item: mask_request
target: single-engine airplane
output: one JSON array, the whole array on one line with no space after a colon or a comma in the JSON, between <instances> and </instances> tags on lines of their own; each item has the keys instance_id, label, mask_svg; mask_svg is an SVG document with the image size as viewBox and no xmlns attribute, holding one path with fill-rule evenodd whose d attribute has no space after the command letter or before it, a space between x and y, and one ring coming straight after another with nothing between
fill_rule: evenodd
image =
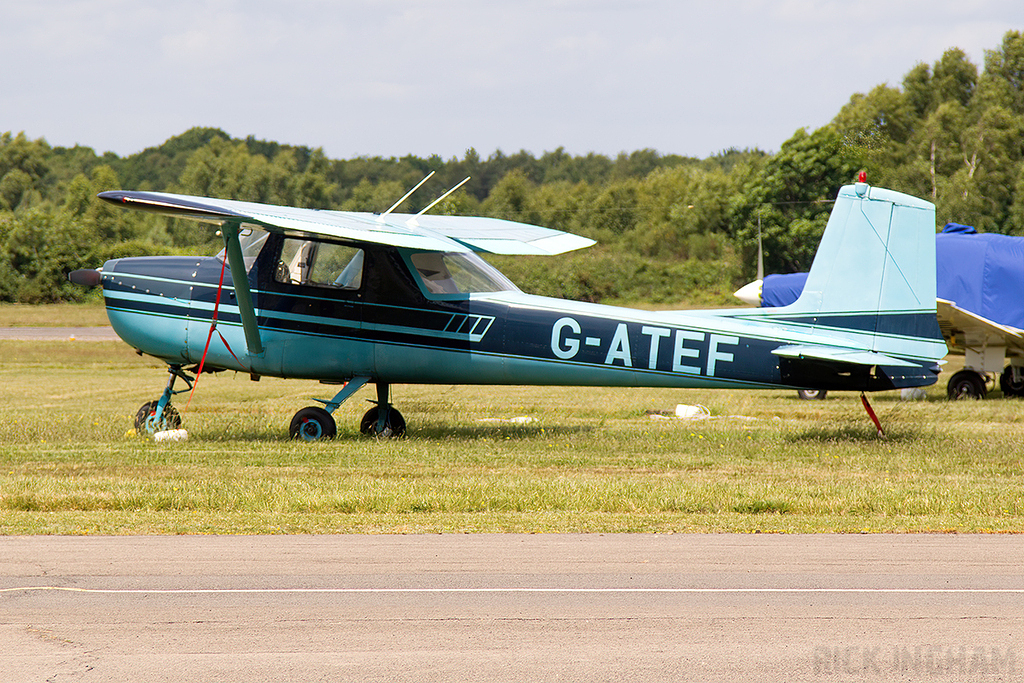
<instances>
[{"instance_id":1,"label":"single-engine airplane","mask_svg":"<svg viewBox=\"0 0 1024 683\"><path fill-rule=\"evenodd\" d=\"M861 182L841 188L801 297L784 308L653 312L527 295L473 252L500 254L558 254L591 245L593 240L550 229L492 218L397 214L393 207L383 214L301 209L153 192L111 191L98 195L110 203L219 225L225 248L215 257L143 257L109 260L100 269L76 271L71 278L81 284L102 284L108 318L117 334L132 347L169 364L169 380L160 398L143 404L135 420L138 431L152 433L180 427L180 415L171 403L176 378L191 386L202 370L228 369L260 376L312 379L344 386L332 397L298 411L290 423L291 436L309 440L334 437L337 427L331 414L365 384L376 385L376 404L361 420L362 433L385 436L403 435L406 422L390 402L390 386L395 383L733 388L815 388L872 391L934 384L946 347L936 321L934 206L929 202Z\"/></svg>"}]
</instances>

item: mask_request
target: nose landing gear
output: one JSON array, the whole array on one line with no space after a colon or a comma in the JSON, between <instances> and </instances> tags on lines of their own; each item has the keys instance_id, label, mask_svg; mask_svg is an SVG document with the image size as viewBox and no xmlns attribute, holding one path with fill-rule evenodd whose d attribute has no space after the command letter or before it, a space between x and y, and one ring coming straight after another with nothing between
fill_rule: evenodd
<instances>
[{"instance_id":1,"label":"nose landing gear","mask_svg":"<svg viewBox=\"0 0 1024 683\"><path fill-rule=\"evenodd\" d=\"M165 390L159 399L145 403L138 410L135 419L135 428L138 434L150 436L159 432L173 430L181 428L182 420L177 410L170 402L173 395L190 391L193 384L193 378L183 372L180 365L172 365L168 367L169 377ZM186 389L174 391L173 387L177 378L182 379L187 385Z\"/></svg>"}]
</instances>

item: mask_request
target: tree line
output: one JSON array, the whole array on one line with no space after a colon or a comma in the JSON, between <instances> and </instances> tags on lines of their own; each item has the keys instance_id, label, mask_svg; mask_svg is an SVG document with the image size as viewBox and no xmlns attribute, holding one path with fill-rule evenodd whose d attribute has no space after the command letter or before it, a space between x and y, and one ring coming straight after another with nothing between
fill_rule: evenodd
<instances>
[{"instance_id":1,"label":"tree line","mask_svg":"<svg viewBox=\"0 0 1024 683\"><path fill-rule=\"evenodd\" d=\"M108 258L155 253L206 253L217 246L213 230L149 214L120 211L94 199L98 191L116 189L166 191L305 207L382 212L431 170L436 174L401 210L415 211L467 176L471 180L432 211L456 215L486 215L537 224L592 237L600 246L556 260L497 258L498 265L527 291L588 300L631 299L725 303L731 289L753 277L758 233L762 238L767 272L790 272L808 268L838 189L866 170L870 182L934 201L939 221L971 224L983 231L1024 234L1024 33L1009 31L978 67L958 47L947 50L935 64L917 63L898 84L880 84L869 92L854 94L830 123L814 131L799 129L773 155L757 149L730 149L704 159L641 150L612 157L598 154L573 155L560 148L543 154L494 152L485 158L471 148L460 158L422 157L331 159L320 149L248 138L238 140L215 128L194 128L160 145L123 158L86 147L51 147L46 141L8 132L0 135L0 301L45 302L76 300L85 294L65 281L68 270L99 265Z\"/></svg>"}]
</instances>

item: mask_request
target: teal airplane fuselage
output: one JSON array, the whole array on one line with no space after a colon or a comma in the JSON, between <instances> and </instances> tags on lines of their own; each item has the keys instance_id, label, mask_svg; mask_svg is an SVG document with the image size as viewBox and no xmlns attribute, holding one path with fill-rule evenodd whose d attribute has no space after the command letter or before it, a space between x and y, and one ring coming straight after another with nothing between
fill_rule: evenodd
<instances>
[{"instance_id":1,"label":"teal airplane fuselage","mask_svg":"<svg viewBox=\"0 0 1024 683\"><path fill-rule=\"evenodd\" d=\"M398 238L360 240L349 235L325 235L283 218L271 220L248 205L243 217L218 218L242 233L233 256L231 241L218 257L149 257L109 260L99 272L111 326L128 344L171 365L172 375L188 365L273 376L388 386L395 383L680 387L693 388L806 388L869 391L929 385L936 381L945 347L935 318L934 209L928 202L860 184L841 190L800 301L785 308L654 312L525 295L470 251L446 252L403 242ZM140 197L151 205L164 196L120 193L108 200ZM197 199L187 207L191 214L214 211L194 202L218 201ZM347 394L325 402L333 410Z\"/></svg>"}]
</instances>

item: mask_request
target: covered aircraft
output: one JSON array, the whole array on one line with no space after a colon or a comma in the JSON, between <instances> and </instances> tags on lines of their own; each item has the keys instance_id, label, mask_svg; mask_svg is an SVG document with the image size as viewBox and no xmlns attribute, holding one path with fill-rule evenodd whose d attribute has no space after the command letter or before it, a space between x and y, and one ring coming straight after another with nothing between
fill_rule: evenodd
<instances>
[{"instance_id":1,"label":"covered aircraft","mask_svg":"<svg viewBox=\"0 0 1024 683\"><path fill-rule=\"evenodd\" d=\"M406 423L391 403L390 388L395 383L678 387L702 389L804 387L871 391L933 384L946 349L935 316L934 205L914 197L860 183L841 188L801 297L786 308L653 312L526 295L473 252L504 254L557 254L593 244L589 239L540 227L490 218L413 215L321 211L161 193L118 191L100 193L101 198L116 205L216 224L226 247L214 257L145 257L110 260L97 270L75 271L74 282L102 285L108 317L118 335L137 350L168 363L169 379L162 396L141 406L135 422L140 432L153 433L178 427L182 419L171 403L176 379L191 385L202 370L225 369L261 376L309 379L342 386L333 397L297 411L290 425L291 436L310 440L335 436L334 411L364 385L376 385L376 404L363 418L359 429L366 434L401 435Z\"/></svg>"},{"instance_id":2,"label":"covered aircraft","mask_svg":"<svg viewBox=\"0 0 1024 683\"><path fill-rule=\"evenodd\" d=\"M1005 396L1024 396L1024 238L993 234L979 234L973 227L950 223L936 236L937 316L940 328L951 352L965 356L964 368L953 375L946 385L949 398L983 398L996 377ZM807 278L806 272L784 275L769 275L742 288L735 294L745 302L766 307L785 306L798 298ZM806 397L821 397L820 392L807 392Z\"/></svg>"}]
</instances>

